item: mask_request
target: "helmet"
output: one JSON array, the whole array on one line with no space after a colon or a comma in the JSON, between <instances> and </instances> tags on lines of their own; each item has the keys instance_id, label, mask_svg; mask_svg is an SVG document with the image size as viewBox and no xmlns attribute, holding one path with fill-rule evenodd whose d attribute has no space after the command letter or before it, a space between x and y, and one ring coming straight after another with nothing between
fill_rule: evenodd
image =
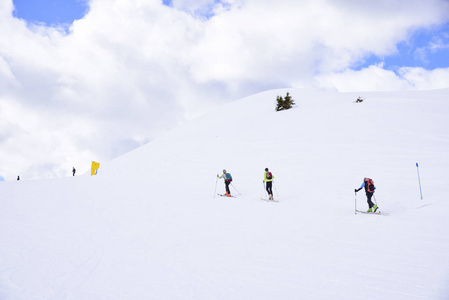
<instances>
[{"instance_id":1,"label":"helmet","mask_svg":"<svg viewBox=\"0 0 449 300\"><path fill-rule=\"evenodd\" d=\"M268 171L270 169L266 168L265 167L265 171Z\"/></svg>"},{"instance_id":2,"label":"helmet","mask_svg":"<svg viewBox=\"0 0 449 300\"><path fill-rule=\"evenodd\" d=\"M223 169L223 173L226 173L226 169Z\"/></svg>"}]
</instances>

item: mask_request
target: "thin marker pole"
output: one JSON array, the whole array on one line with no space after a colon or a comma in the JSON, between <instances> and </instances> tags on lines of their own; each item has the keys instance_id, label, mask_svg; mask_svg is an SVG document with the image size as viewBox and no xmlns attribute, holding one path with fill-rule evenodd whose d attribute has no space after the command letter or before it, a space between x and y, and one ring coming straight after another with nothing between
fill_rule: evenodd
<instances>
[{"instance_id":1,"label":"thin marker pole","mask_svg":"<svg viewBox=\"0 0 449 300\"><path fill-rule=\"evenodd\" d=\"M421 200L423 199L421 185L419 171L418 163L416 163L418 177L419 185L420 190Z\"/></svg>"}]
</instances>

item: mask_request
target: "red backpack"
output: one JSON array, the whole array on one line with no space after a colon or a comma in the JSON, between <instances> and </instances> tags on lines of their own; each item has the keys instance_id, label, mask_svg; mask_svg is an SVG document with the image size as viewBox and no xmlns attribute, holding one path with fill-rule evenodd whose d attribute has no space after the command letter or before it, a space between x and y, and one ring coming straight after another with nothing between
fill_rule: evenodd
<instances>
[{"instance_id":1,"label":"red backpack","mask_svg":"<svg viewBox=\"0 0 449 300\"><path fill-rule=\"evenodd\" d=\"M373 180L369 178L368 177L366 181L365 179L365 190L368 192L374 192L375 189Z\"/></svg>"}]
</instances>

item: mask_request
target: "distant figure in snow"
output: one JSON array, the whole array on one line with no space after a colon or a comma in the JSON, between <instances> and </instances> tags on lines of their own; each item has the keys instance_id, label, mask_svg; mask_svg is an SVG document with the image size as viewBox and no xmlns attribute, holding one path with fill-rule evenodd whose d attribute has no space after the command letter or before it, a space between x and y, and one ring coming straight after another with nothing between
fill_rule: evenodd
<instances>
[{"instance_id":1,"label":"distant figure in snow","mask_svg":"<svg viewBox=\"0 0 449 300\"><path fill-rule=\"evenodd\" d=\"M226 196L231 197L231 195L230 191L229 186L232 181L232 177L230 173L227 173L225 169L223 169L223 173L220 177L217 173L217 177L220 178L224 178L226 192L225 194Z\"/></svg>"},{"instance_id":2,"label":"distant figure in snow","mask_svg":"<svg viewBox=\"0 0 449 300\"><path fill-rule=\"evenodd\" d=\"M17 176L17 180L20 180L20 176Z\"/></svg>"},{"instance_id":3,"label":"distant figure in snow","mask_svg":"<svg viewBox=\"0 0 449 300\"><path fill-rule=\"evenodd\" d=\"M263 182L265 183L266 181L266 190L268 194L270 200L274 200L273 196L272 187L272 182L274 178L274 177L271 172L270 173L268 168L265 168L264 178Z\"/></svg>"},{"instance_id":4,"label":"distant figure in snow","mask_svg":"<svg viewBox=\"0 0 449 300\"><path fill-rule=\"evenodd\" d=\"M76 171L77 170L73 167L72 171L73 175L74 177L76 172Z\"/></svg>"},{"instance_id":5,"label":"distant figure in snow","mask_svg":"<svg viewBox=\"0 0 449 300\"><path fill-rule=\"evenodd\" d=\"M378 210L378 206L374 204L371 200L376 188L372 179L368 178L364 178L364 180L362 184L359 189L355 189L355 194L363 188L365 188L365 190L367 198L367 202L369 206L369 208L367 212L375 212Z\"/></svg>"}]
</instances>

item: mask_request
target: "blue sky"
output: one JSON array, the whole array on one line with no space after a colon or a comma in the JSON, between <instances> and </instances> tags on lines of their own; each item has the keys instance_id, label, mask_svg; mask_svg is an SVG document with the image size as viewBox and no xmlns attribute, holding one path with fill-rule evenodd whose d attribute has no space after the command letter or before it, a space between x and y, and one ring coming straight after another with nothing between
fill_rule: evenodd
<instances>
[{"instance_id":1,"label":"blue sky","mask_svg":"<svg viewBox=\"0 0 449 300\"><path fill-rule=\"evenodd\" d=\"M13 0L14 6L15 7L14 16L30 22L42 22L48 25L68 23L71 24L74 20L82 18L84 16L88 8L85 0Z\"/></svg>"}]
</instances>

